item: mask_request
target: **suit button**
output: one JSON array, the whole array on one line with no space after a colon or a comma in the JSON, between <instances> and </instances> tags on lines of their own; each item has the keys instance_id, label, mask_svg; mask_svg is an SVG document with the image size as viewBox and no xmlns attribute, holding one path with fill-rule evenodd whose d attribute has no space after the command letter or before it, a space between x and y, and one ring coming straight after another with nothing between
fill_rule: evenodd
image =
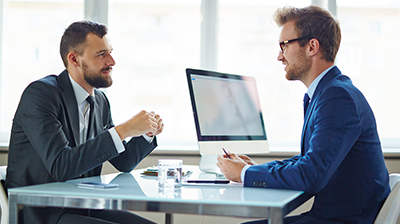
<instances>
[{"instance_id":1,"label":"suit button","mask_svg":"<svg viewBox=\"0 0 400 224\"><path fill-rule=\"evenodd\" d=\"M103 160L99 157L97 157L97 161L100 162Z\"/></svg>"}]
</instances>

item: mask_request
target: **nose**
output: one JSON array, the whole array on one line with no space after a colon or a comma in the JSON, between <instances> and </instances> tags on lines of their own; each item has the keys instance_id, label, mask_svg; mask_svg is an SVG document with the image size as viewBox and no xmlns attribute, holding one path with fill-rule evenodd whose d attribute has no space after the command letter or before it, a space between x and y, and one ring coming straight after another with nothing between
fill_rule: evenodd
<instances>
[{"instance_id":1,"label":"nose","mask_svg":"<svg viewBox=\"0 0 400 224\"><path fill-rule=\"evenodd\" d=\"M110 66L114 66L116 63L114 59L110 53L109 56L108 64L106 65Z\"/></svg>"},{"instance_id":2,"label":"nose","mask_svg":"<svg viewBox=\"0 0 400 224\"><path fill-rule=\"evenodd\" d=\"M277 59L278 61L282 61L284 58L284 54L280 51L279 51Z\"/></svg>"}]
</instances>

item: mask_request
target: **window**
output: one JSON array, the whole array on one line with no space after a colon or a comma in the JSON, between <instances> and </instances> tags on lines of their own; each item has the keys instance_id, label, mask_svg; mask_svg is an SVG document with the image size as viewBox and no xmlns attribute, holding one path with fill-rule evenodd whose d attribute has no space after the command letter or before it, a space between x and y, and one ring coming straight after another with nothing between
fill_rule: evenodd
<instances>
[{"instance_id":1,"label":"window","mask_svg":"<svg viewBox=\"0 0 400 224\"><path fill-rule=\"evenodd\" d=\"M74 21L83 20L83 0L71 0L21 1L3 0L3 15L1 55L2 55L1 68L0 104L2 108L0 114L0 142L8 142L13 117L21 95L23 91L30 82L51 74L58 74L65 69L59 54L59 48L60 40L65 28Z\"/></svg>"},{"instance_id":2,"label":"window","mask_svg":"<svg viewBox=\"0 0 400 224\"><path fill-rule=\"evenodd\" d=\"M191 147L195 147L196 141L196 136L185 75L185 69L189 67L200 68L200 27L201 23L200 0L186 1L182 0L172 1L159 1L155 0L135 1L109 0L109 35L114 49L113 53L116 63L113 73L113 86L107 90L107 95L110 99L114 122L116 124L122 123L142 110L154 111L162 116L165 126L164 132L157 137L161 149L172 145L178 148L177 143Z\"/></svg>"},{"instance_id":3,"label":"window","mask_svg":"<svg viewBox=\"0 0 400 224\"><path fill-rule=\"evenodd\" d=\"M262 0L219 0L216 5L217 15L213 24L217 24L217 32L209 32L216 37L216 45L202 46L201 32L212 30L210 27L202 27L202 5L210 3L205 0L108 0L108 18L109 35L114 49L113 54L116 61L113 86L106 91L110 100L115 125L123 122L136 114L142 109L153 110L161 115L165 124L165 131L158 137L159 149L197 150L195 129L185 75L185 68L202 68L203 47L210 48L217 55L210 64L215 64L217 71L256 77L268 137L273 151L282 148L277 146L289 146L298 152L303 121L302 98L306 88L301 82L290 82L286 80L283 66L277 59L279 49L278 42L279 31L271 17L276 8L286 5L305 6L310 4L311 0L284 0L275 2ZM373 1L337 0L337 16L341 24L342 32L342 41L337 60L337 64L344 74L349 76L366 97L375 113L378 125L378 129L385 151L400 149L400 105L397 98L400 94L399 81L400 77L396 72L398 45L391 40L399 36L400 28L392 23L400 20L400 5L394 1ZM64 68L59 53L59 42L65 28L73 22L84 19L84 4L86 0L3 0L3 16L1 45L0 116L0 142L7 142L14 114L22 92L30 82L50 74L59 74ZM107 1L96 1L96 4L103 4Z\"/></svg>"},{"instance_id":4,"label":"window","mask_svg":"<svg viewBox=\"0 0 400 224\"><path fill-rule=\"evenodd\" d=\"M355 85L362 91L373 109L377 122L378 130L384 150L388 152L400 149L400 104L398 98L400 91L399 85L400 77L397 73L395 66L398 62L397 52L400 50L400 45L387 40L395 39L400 33L400 27L394 24L400 20L400 5L394 1L359 1L337 0L337 16L341 24L342 32L342 40L337 59L337 65L341 69L342 73L350 77Z\"/></svg>"},{"instance_id":5,"label":"window","mask_svg":"<svg viewBox=\"0 0 400 224\"><path fill-rule=\"evenodd\" d=\"M158 138L159 148L197 149L195 129L185 75L185 68L200 68L201 1L135 1L109 0L109 18L110 36L114 49L113 54L117 62L114 71L114 85L106 91L111 103L114 120L116 124L124 121L143 109L156 111L162 116L165 124L165 130ZM258 88L263 102L268 139L275 139L275 144L299 144L302 124L302 94L292 93L305 90L302 84L296 83L289 85L284 77L283 67L276 59L278 48L277 44L279 29L271 23L271 13L279 6L277 4L254 1L220 1L219 14L219 20L214 22L219 23L218 60L218 71L234 73L252 76L258 76ZM285 103L275 106L270 104L280 102L283 98L270 98L271 91L276 92L284 91ZM300 6L309 5L309 0L303 1L285 1ZM278 120L273 117L282 113L282 106L287 115ZM297 115L291 114L293 106L299 110ZM276 85L278 79L282 84ZM122 95L125 100L120 100Z\"/></svg>"},{"instance_id":6,"label":"window","mask_svg":"<svg viewBox=\"0 0 400 224\"><path fill-rule=\"evenodd\" d=\"M260 97L266 129L267 137L272 150L277 149L277 146L294 146L295 150L299 150L302 126L303 122L303 98L306 88L301 82L290 82L286 80L285 75L284 67L281 62L277 61L279 50L278 40L280 31L272 18L272 14L276 9L285 5L291 5L299 7L303 7L310 4L310 0L294 1L277 1L279 2L254 0L248 1L242 1L220 0L219 16L218 69L219 71L256 77L257 82L257 86Z\"/></svg>"}]
</instances>

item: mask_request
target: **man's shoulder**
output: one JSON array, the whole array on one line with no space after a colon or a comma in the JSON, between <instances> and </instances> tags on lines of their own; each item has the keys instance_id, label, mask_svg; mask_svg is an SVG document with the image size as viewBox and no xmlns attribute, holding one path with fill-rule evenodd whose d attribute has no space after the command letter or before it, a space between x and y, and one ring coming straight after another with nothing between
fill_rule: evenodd
<instances>
[{"instance_id":1,"label":"man's shoulder","mask_svg":"<svg viewBox=\"0 0 400 224\"><path fill-rule=\"evenodd\" d=\"M27 89L32 88L36 88L44 90L44 89L48 88L54 90L60 89L62 84L61 83L62 81L61 76L66 76L64 75L65 71L58 75L52 74L39 79L30 83ZM69 74L67 73L66 73L67 76Z\"/></svg>"},{"instance_id":2,"label":"man's shoulder","mask_svg":"<svg viewBox=\"0 0 400 224\"><path fill-rule=\"evenodd\" d=\"M33 88L34 89L40 89L44 90L49 88L52 89L59 88L59 86L56 75L49 75L47 76L42 78L35 81L34 81L28 85L27 89Z\"/></svg>"},{"instance_id":3,"label":"man's shoulder","mask_svg":"<svg viewBox=\"0 0 400 224\"><path fill-rule=\"evenodd\" d=\"M49 84L55 84L57 82L57 78L58 76L54 74L53 74L46 76L40 79L36 80L36 82L41 82Z\"/></svg>"},{"instance_id":4,"label":"man's shoulder","mask_svg":"<svg viewBox=\"0 0 400 224\"><path fill-rule=\"evenodd\" d=\"M350 104L357 106L353 108L368 108L369 105L362 92L354 85L349 77L342 74L340 74L335 77L323 88L322 87L318 98L318 102L328 102L335 107L339 105L344 106L345 104L349 105Z\"/></svg>"},{"instance_id":5,"label":"man's shoulder","mask_svg":"<svg viewBox=\"0 0 400 224\"><path fill-rule=\"evenodd\" d=\"M321 80L320 86L318 86L319 91L323 92L336 91L342 91L347 92L350 90L357 89L353 84L350 78L344 74L335 66L325 75L324 80Z\"/></svg>"},{"instance_id":6,"label":"man's shoulder","mask_svg":"<svg viewBox=\"0 0 400 224\"><path fill-rule=\"evenodd\" d=\"M36 82L41 82L50 85L58 85L61 83L59 82L64 82L66 81L68 77L68 73L67 70L65 70L58 75L52 74L44 77L35 81Z\"/></svg>"},{"instance_id":7,"label":"man's shoulder","mask_svg":"<svg viewBox=\"0 0 400 224\"><path fill-rule=\"evenodd\" d=\"M341 91L347 92L352 95L356 94L357 95L363 95L361 91L355 86L350 78L350 77L347 76L343 74L339 74L341 75L336 76L327 87L328 89L330 88L334 88Z\"/></svg>"}]
</instances>

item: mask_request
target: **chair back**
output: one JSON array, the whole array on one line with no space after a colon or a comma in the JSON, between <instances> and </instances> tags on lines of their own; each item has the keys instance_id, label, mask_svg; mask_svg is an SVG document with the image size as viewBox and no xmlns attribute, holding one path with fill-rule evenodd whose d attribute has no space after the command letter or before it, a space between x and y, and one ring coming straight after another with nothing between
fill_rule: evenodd
<instances>
[{"instance_id":1,"label":"chair back","mask_svg":"<svg viewBox=\"0 0 400 224\"><path fill-rule=\"evenodd\" d=\"M400 180L400 173L392 173L391 175L390 173L389 180L389 184L391 189L393 189L394 185Z\"/></svg>"},{"instance_id":2,"label":"chair back","mask_svg":"<svg viewBox=\"0 0 400 224\"><path fill-rule=\"evenodd\" d=\"M393 224L398 223L398 219L400 214L400 174L396 173L394 174L390 174L390 184L391 192L382 207L374 223L377 224Z\"/></svg>"},{"instance_id":3,"label":"chair back","mask_svg":"<svg viewBox=\"0 0 400 224\"><path fill-rule=\"evenodd\" d=\"M0 187L0 197L1 215L1 224L8 224L9 222L9 214L8 199L7 194L6 196L3 184L6 177L6 172L7 166L0 166L0 178L1 182Z\"/></svg>"}]
</instances>

